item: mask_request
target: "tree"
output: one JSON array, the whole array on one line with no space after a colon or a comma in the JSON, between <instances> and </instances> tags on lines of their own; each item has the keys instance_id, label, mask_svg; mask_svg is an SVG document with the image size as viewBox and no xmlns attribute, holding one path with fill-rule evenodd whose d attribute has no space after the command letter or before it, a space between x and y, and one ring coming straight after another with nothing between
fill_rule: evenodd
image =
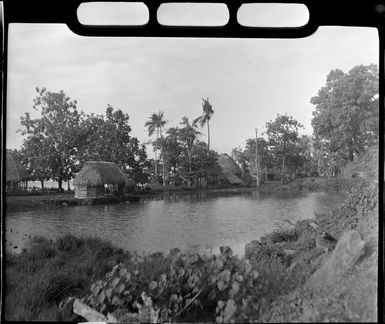
<instances>
[{"instance_id":1,"label":"tree","mask_svg":"<svg viewBox=\"0 0 385 324\"><path fill-rule=\"evenodd\" d=\"M297 144L298 156L298 167L300 163L301 164L300 168L304 174L309 174L310 172L312 156L313 145L313 141L309 135L302 135L302 136L298 138Z\"/></svg>"},{"instance_id":2,"label":"tree","mask_svg":"<svg viewBox=\"0 0 385 324\"><path fill-rule=\"evenodd\" d=\"M81 127L82 131L82 144L78 155L81 166L88 160L109 161L116 163L120 168L138 183L143 183L147 182L147 177L142 172L144 167L148 165L146 150L145 146L140 144L137 138L130 136L131 128L128 114L124 113L120 109L116 110L108 104L105 115L99 115L91 114L84 117Z\"/></svg>"},{"instance_id":3,"label":"tree","mask_svg":"<svg viewBox=\"0 0 385 324\"><path fill-rule=\"evenodd\" d=\"M179 139L182 145L183 150L182 154L186 157L183 164L185 167L186 165L189 172L192 172L192 150L197 139L198 135L200 135L200 133L197 129L196 125L192 124L190 124L189 120L187 117L183 117L181 122L180 124L184 126L179 130ZM187 159L187 164L186 162Z\"/></svg>"},{"instance_id":4,"label":"tree","mask_svg":"<svg viewBox=\"0 0 385 324\"><path fill-rule=\"evenodd\" d=\"M251 138L246 140L246 146L243 151L240 147L233 149L231 155L234 159L241 167L244 173L253 173L255 168L256 146L256 142L255 138ZM258 152L260 164L261 169L270 168L273 166L268 148L268 144L264 138L258 138Z\"/></svg>"},{"instance_id":5,"label":"tree","mask_svg":"<svg viewBox=\"0 0 385 324\"><path fill-rule=\"evenodd\" d=\"M314 135L327 142L331 153L340 155L341 159L335 159L338 160L352 161L354 157L364 151L371 145L377 143L379 122L378 83L378 69L376 64L356 66L347 73L337 69L331 71L327 77L326 84L318 91L318 95L312 98L310 102L314 105L316 109L313 113L312 123Z\"/></svg>"},{"instance_id":6,"label":"tree","mask_svg":"<svg viewBox=\"0 0 385 324\"><path fill-rule=\"evenodd\" d=\"M31 181L40 181L42 191L46 190L44 189L44 181L48 181L52 176L52 172L50 160L50 155L48 151L49 145L45 142L44 138L40 138L36 136L36 137L31 138L27 141L25 141L20 151L23 156L23 162L31 176Z\"/></svg>"},{"instance_id":7,"label":"tree","mask_svg":"<svg viewBox=\"0 0 385 324\"><path fill-rule=\"evenodd\" d=\"M179 133L180 131L178 127L171 127L166 131L167 136L163 139L163 143L164 159L167 166L173 167L174 171L177 169L180 163L182 148L178 138L179 137Z\"/></svg>"},{"instance_id":8,"label":"tree","mask_svg":"<svg viewBox=\"0 0 385 324\"><path fill-rule=\"evenodd\" d=\"M282 169L283 173L286 167L287 160L291 153L295 151L296 147L295 144L298 138L298 129L304 126L290 116L286 115L279 115L278 113L276 119L266 123L266 133L268 137L268 144L272 146L272 152L275 156L276 160L280 162Z\"/></svg>"},{"instance_id":9,"label":"tree","mask_svg":"<svg viewBox=\"0 0 385 324\"><path fill-rule=\"evenodd\" d=\"M150 116L149 120L145 123L145 127L149 128L148 129L148 131L150 138L154 133L155 132L156 133L155 148L155 173L156 177L158 175L157 168L157 160L158 140L160 136L161 140L163 138L162 133L162 129L166 123L166 122L163 118L164 113L160 111L158 113L154 113ZM162 161L163 173L163 187L165 184L165 169L164 160ZM163 146L161 146L161 151L163 151ZM161 155L163 155L162 152Z\"/></svg>"},{"instance_id":10,"label":"tree","mask_svg":"<svg viewBox=\"0 0 385 324\"><path fill-rule=\"evenodd\" d=\"M201 128L205 126L206 122L207 123L208 135L208 142L207 146L209 150L210 148L210 129L209 124L211 117L212 116L214 112L208 98L204 99L205 98L202 98L203 102L202 105L203 113L200 117L196 118L193 122L193 125L195 125L198 123L199 123Z\"/></svg>"},{"instance_id":11,"label":"tree","mask_svg":"<svg viewBox=\"0 0 385 324\"><path fill-rule=\"evenodd\" d=\"M232 149L231 153L231 157L239 164L241 168L243 173L249 172L248 165L250 161L249 161L248 157L242 149L242 148L238 146L238 147Z\"/></svg>"},{"instance_id":12,"label":"tree","mask_svg":"<svg viewBox=\"0 0 385 324\"><path fill-rule=\"evenodd\" d=\"M217 152L208 149L208 145L205 143L197 140L192 149L191 156L192 154L192 170L205 173L204 172L213 168L214 168L218 167L217 162L219 155Z\"/></svg>"},{"instance_id":13,"label":"tree","mask_svg":"<svg viewBox=\"0 0 385 324\"><path fill-rule=\"evenodd\" d=\"M191 153L191 168L190 177L195 177L195 183L198 188L201 184L198 178L203 177L209 181L209 176L211 171L218 172L219 168L217 163L219 154L213 150L209 150L207 144L200 141L196 141L192 148Z\"/></svg>"},{"instance_id":14,"label":"tree","mask_svg":"<svg viewBox=\"0 0 385 324\"><path fill-rule=\"evenodd\" d=\"M29 113L26 113L24 117L21 117L21 123L24 127L21 134L27 136L23 143L23 149L26 155L30 157L28 162L33 171L34 176L41 181L51 178L59 183L59 190L62 190L62 182L70 179L76 170L75 159L78 147L78 138L81 114L77 109L77 101L67 97L63 91L58 92L52 92L43 87L42 89L36 88L37 94L33 101L33 109L40 112L40 118L32 119Z\"/></svg>"}]
</instances>

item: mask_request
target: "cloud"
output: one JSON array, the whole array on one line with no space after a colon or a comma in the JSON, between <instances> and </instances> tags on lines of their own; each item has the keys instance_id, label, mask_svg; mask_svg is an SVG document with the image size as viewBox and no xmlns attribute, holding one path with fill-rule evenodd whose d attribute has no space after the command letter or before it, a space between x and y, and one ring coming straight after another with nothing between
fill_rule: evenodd
<instances>
[{"instance_id":1,"label":"cloud","mask_svg":"<svg viewBox=\"0 0 385 324\"><path fill-rule=\"evenodd\" d=\"M346 71L358 64L378 63L378 37L375 29L331 27L321 28L309 38L292 40L272 39L194 39L172 38L114 38L82 37L74 34L64 25L42 25L14 24L10 29L7 119L8 146L17 147L21 142L21 135L14 132L19 126L18 117L32 110L32 101L35 94L34 88L44 86L53 91L64 90L67 95L79 101L79 108L87 112L103 113L108 104L129 114L133 130L132 135L144 140L148 138L144 125L151 113L163 110L170 126L176 126L184 115L193 119L201 114L201 97L209 97L215 111L211 124L211 146L220 152L229 152L241 143L237 139L254 137L254 127L262 130L266 122L286 112L305 125L308 135L312 132L310 124L314 107L309 103L310 99L326 81L326 76L330 70L338 67Z\"/></svg>"}]
</instances>

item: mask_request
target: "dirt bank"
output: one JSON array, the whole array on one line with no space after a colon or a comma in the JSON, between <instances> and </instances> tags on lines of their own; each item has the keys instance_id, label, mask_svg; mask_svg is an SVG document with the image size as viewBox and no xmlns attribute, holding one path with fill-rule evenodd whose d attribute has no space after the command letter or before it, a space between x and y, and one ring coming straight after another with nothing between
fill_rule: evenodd
<instances>
[{"instance_id":1,"label":"dirt bank","mask_svg":"<svg viewBox=\"0 0 385 324\"><path fill-rule=\"evenodd\" d=\"M378 233L378 198L377 194L378 188L376 182L363 182L353 189L346 202L341 208L331 213L318 215L316 221L321 228L329 233L337 239L348 230L354 229L360 234L365 243L365 252L356 263L330 286L315 292L308 289L305 284L312 274L327 261L330 255L322 257L315 252L314 246L307 251L309 257L314 250L314 255L309 260L309 265L303 264L300 258L295 258L299 265L295 271L308 271L299 285L292 291L278 297L274 302L268 312L264 313L261 320L268 322L303 322L348 321L373 322L377 321ZM284 242L283 247L290 248L294 244L291 242Z\"/></svg>"}]
</instances>

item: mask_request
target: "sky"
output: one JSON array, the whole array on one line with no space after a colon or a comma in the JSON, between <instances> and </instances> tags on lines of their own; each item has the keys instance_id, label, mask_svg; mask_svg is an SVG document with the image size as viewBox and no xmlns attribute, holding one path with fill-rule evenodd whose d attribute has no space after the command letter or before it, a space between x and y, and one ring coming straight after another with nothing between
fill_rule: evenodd
<instances>
[{"instance_id":1,"label":"sky","mask_svg":"<svg viewBox=\"0 0 385 324\"><path fill-rule=\"evenodd\" d=\"M265 129L265 123L275 118L277 114L287 113L304 125L301 134L312 134L311 120L314 107L309 101L325 83L327 74L333 69L338 68L347 72L356 65L378 63L378 31L372 28L322 27L309 37L298 39L210 39L188 38L106 38L77 36L64 25L33 24L11 24L9 30L7 108L7 148L19 148L23 140L20 130L20 116L27 112L33 117L39 117L32 107L36 87L45 87L51 91L63 90L70 98L78 100L78 108L87 113L104 114L108 104L130 115L131 134L144 143L150 140L144 124L152 113L162 111L167 122L166 128L177 126L185 115L192 121L202 113L202 98L209 98L215 113L210 121L211 147L219 153L230 153L234 147L244 147L246 139L254 137L256 127L261 134ZM162 10L162 20L173 19L176 24L182 24L183 13L188 19L198 12L193 10L181 12ZM93 24L106 13L98 7L82 16ZM287 24L303 20L303 16L293 14ZM246 22L257 15L251 11L242 14ZM120 15L109 14L110 19L116 18L118 23L123 20L120 9ZM203 128L201 140L207 141L207 128ZM138 13L134 10L131 23L136 23ZM216 19L215 11L208 19L208 24ZM266 11L265 15L259 14L261 24L270 11ZM148 149L149 157L154 155L152 149ZM224 21L222 16L217 23Z\"/></svg>"}]
</instances>

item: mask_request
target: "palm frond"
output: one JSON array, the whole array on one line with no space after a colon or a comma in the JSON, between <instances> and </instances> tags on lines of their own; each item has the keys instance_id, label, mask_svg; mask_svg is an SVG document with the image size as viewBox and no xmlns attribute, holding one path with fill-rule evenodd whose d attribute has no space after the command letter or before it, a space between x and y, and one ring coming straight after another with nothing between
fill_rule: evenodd
<instances>
[{"instance_id":1,"label":"palm frond","mask_svg":"<svg viewBox=\"0 0 385 324\"><path fill-rule=\"evenodd\" d=\"M203 116L199 116L198 118L194 119L192 125L194 125L194 126L198 123L200 123Z\"/></svg>"}]
</instances>

